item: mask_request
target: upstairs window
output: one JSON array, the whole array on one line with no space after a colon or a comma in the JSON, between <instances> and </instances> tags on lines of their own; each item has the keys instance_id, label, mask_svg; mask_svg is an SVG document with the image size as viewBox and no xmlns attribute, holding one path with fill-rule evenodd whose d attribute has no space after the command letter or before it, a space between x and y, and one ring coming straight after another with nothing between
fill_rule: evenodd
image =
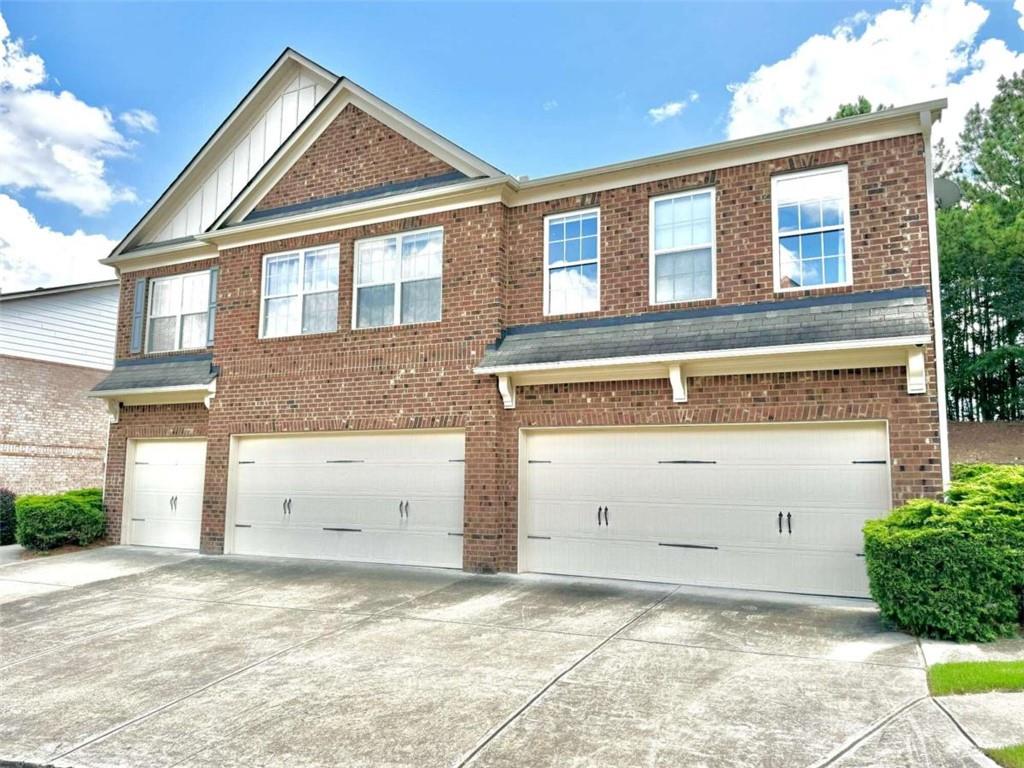
<instances>
[{"instance_id":1,"label":"upstairs window","mask_svg":"<svg viewBox=\"0 0 1024 768\"><path fill-rule=\"evenodd\" d=\"M156 278L151 281L147 322L146 352L165 352L207 347L210 304L210 271L204 271L168 277Z\"/></svg>"},{"instance_id":2,"label":"upstairs window","mask_svg":"<svg viewBox=\"0 0 1024 768\"><path fill-rule=\"evenodd\" d=\"M711 299L715 297L715 203L713 189L704 189L653 198L650 203L651 233L650 289L651 303L656 304Z\"/></svg>"},{"instance_id":3,"label":"upstairs window","mask_svg":"<svg viewBox=\"0 0 1024 768\"><path fill-rule=\"evenodd\" d=\"M551 315L596 311L600 309L599 282L599 211L594 209L570 214L547 216L545 222L544 314Z\"/></svg>"},{"instance_id":4,"label":"upstairs window","mask_svg":"<svg viewBox=\"0 0 1024 768\"><path fill-rule=\"evenodd\" d=\"M439 228L357 241L355 248L355 298L353 312L353 323L356 328L365 328L433 322L441 320L441 284L443 253L443 230Z\"/></svg>"},{"instance_id":5,"label":"upstairs window","mask_svg":"<svg viewBox=\"0 0 1024 768\"><path fill-rule=\"evenodd\" d=\"M261 316L261 338L267 338L337 331L339 252L337 245L264 256Z\"/></svg>"},{"instance_id":6,"label":"upstairs window","mask_svg":"<svg viewBox=\"0 0 1024 768\"><path fill-rule=\"evenodd\" d=\"M848 174L846 166L842 166L773 177L772 185L775 270L775 290L790 290L851 284Z\"/></svg>"}]
</instances>

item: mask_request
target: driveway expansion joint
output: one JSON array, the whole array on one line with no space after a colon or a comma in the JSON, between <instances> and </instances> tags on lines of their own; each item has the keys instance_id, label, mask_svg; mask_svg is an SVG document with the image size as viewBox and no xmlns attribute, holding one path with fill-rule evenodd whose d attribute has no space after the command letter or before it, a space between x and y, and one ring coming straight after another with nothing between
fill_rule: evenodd
<instances>
[{"instance_id":1,"label":"driveway expansion joint","mask_svg":"<svg viewBox=\"0 0 1024 768\"><path fill-rule=\"evenodd\" d=\"M825 768L833 764L842 757L852 751L872 735L918 704L930 698L928 695L923 695L901 705L873 723L859 733L855 735L836 750L812 765L808 768Z\"/></svg>"}]
</instances>

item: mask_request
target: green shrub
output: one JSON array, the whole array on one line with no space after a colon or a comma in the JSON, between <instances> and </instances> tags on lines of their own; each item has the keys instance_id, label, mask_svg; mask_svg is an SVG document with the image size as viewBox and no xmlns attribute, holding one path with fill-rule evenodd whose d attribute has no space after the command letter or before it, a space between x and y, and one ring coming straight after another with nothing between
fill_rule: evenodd
<instances>
[{"instance_id":1,"label":"green shrub","mask_svg":"<svg viewBox=\"0 0 1024 768\"><path fill-rule=\"evenodd\" d=\"M887 518L865 524L865 550L871 593L884 616L914 634L960 641L985 641L1013 634L1021 620L1021 595L1024 590L1024 467L979 465L958 469L945 503L922 499L913 501L893 511Z\"/></svg>"},{"instance_id":2,"label":"green shrub","mask_svg":"<svg viewBox=\"0 0 1024 768\"><path fill-rule=\"evenodd\" d=\"M15 494L7 488L0 488L0 545L6 545L14 543L15 539L14 533L15 525Z\"/></svg>"},{"instance_id":3,"label":"green shrub","mask_svg":"<svg viewBox=\"0 0 1024 768\"><path fill-rule=\"evenodd\" d=\"M105 516L102 509L101 493L94 488L54 495L29 495L18 498L15 504L16 522L15 535L19 544L30 549L45 550L71 543L85 545L100 537L105 530Z\"/></svg>"}]
</instances>

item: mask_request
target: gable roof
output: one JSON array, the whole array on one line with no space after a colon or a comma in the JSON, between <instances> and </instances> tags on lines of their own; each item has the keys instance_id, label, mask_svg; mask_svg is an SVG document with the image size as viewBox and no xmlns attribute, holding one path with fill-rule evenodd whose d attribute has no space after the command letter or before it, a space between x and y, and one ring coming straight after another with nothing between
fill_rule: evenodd
<instances>
[{"instance_id":1,"label":"gable roof","mask_svg":"<svg viewBox=\"0 0 1024 768\"><path fill-rule=\"evenodd\" d=\"M210 232L228 224L237 223L245 219L286 172L333 122L346 106L352 104L392 130L444 161L468 178L504 178L505 173L424 125L373 94L346 77L341 77L288 138L226 208L205 231Z\"/></svg>"},{"instance_id":2,"label":"gable roof","mask_svg":"<svg viewBox=\"0 0 1024 768\"><path fill-rule=\"evenodd\" d=\"M143 233L149 228L177 201L188 197L183 190L187 190L189 184L197 182L201 166L213 154L237 126L251 120L261 101L265 99L294 71L306 71L326 83L335 84L338 79L337 75L290 48L286 48L250 89L236 106L137 223L101 263L105 262L138 245Z\"/></svg>"}]
</instances>

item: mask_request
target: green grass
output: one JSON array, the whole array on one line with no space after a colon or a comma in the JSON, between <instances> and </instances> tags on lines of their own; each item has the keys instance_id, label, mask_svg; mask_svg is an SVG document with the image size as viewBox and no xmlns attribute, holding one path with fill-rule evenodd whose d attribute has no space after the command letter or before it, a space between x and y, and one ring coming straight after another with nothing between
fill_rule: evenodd
<instances>
[{"instance_id":1,"label":"green grass","mask_svg":"<svg viewBox=\"0 0 1024 768\"><path fill-rule=\"evenodd\" d=\"M988 756L1005 768L1024 768L1024 744L987 751Z\"/></svg>"},{"instance_id":2,"label":"green grass","mask_svg":"<svg viewBox=\"0 0 1024 768\"><path fill-rule=\"evenodd\" d=\"M939 664L928 669L929 686L933 695L965 694L992 691L1024 691L1024 660L1014 661L961 662Z\"/></svg>"}]
</instances>

